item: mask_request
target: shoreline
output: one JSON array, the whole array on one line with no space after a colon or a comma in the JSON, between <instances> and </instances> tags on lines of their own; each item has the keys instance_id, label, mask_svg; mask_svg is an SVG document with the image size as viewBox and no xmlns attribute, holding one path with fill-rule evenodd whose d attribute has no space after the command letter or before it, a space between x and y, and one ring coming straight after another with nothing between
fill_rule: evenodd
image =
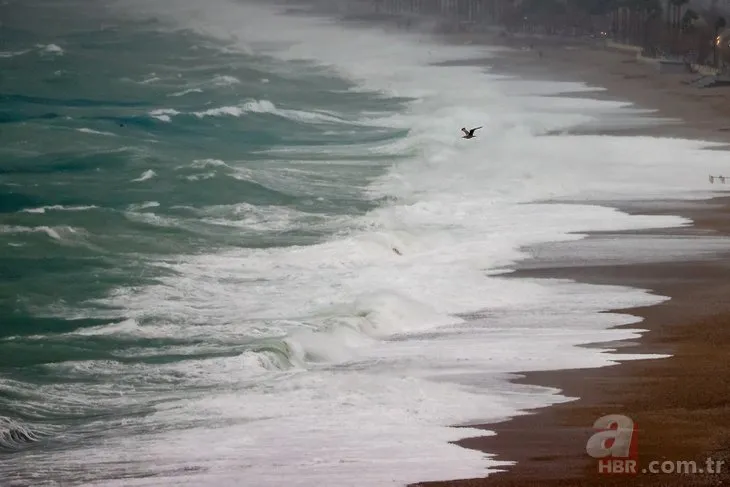
<instances>
[{"instance_id":1,"label":"shoreline","mask_svg":"<svg viewBox=\"0 0 730 487\"><path fill-rule=\"evenodd\" d=\"M578 399L528 411L503 422L475 426L496 433L492 436L466 437L455 444L495 455L494 460L517 462L483 478L416 483L411 486L436 487L456 486L711 485L730 484L730 426L730 368L723 350L730 349L730 264L726 264L730 251L730 239L723 248L707 250L706 255L664 261L591 264L585 266L545 265L530 267L544 256L521 262L509 277L519 278L568 279L587 284L611 284L644 289L671 299L656 305L609 311L637 316L642 322L619 326L647 329L636 342L589 344L583 346L614 349L616 365L596 368L522 372L514 383L559 388L561 395ZM526 37L502 43L517 50L484 62L494 73L521 76L531 80L575 81L606 89L584 93L567 93L563 96L631 102L633 107L654 110L646 118L674 118L676 123L608 130L598 128L586 134L633 135L691 139L730 144L730 87L700 89L681 82L698 76L690 73L671 75L658 73L654 67L639 63L634 56L590 43L542 45L540 58L535 50L518 50L531 41ZM696 460L702 466L707 457L725 461L726 469L718 475L597 475L597 462L586 454L584 445L593 432L592 423L600 416L615 413L629 415L639 426L639 468L645 468L651 460ZM620 242L637 236L668 239L695 238L702 236L730 237L730 197L720 195L705 201L676 201L661 210L651 209L651 202L604 202L626 213L675 215L691 219L693 223L687 227L609 233ZM442 37L447 42L494 44L495 39L476 34ZM576 248L601 236L601 232L587 232L589 236L577 242L552 244L541 247ZM620 354L623 349L632 354L669 354L669 357L621 361Z\"/></svg>"},{"instance_id":2,"label":"shoreline","mask_svg":"<svg viewBox=\"0 0 730 487\"><path fill-rule=\"evenodd\" d=\"M582 283L617 285L646 289L672 299L656 305L608 311L642 317L643 322L619 326L647 329L641 338L633 343L595 343L582 346L614 349L616 364L608 367L524 372L513 382L559 388L562 394L577 400L527 411L528 415L514 417L504 422L477 426L497 433L493 436L465 438L455 443L463 447L497 454L494 460L517 461L516 465L483 478L411 484L424 487L459 486L669 485L720 485L720 481L730 482L730 467L723 476L707 475L681 478L675 475L650 475L634 477L596 475L596 462L585 453L585 443L592 433L592 422L602 415L615 413L629 415L639 426L639 464L643 469L651 460L695 460L701 465L706 457L730 460L730 396L726 395L730 381L730 364L726 364L724 351L730 344L730 305L725 297L730 291L730 264L726 263L730 250L723 253L713 252L703 258L646 263L600 264L588 266L555 266L528 268L540 258L525 262L524 268L511 274L515 278L572 279ZM635 213L680 214L697 220L699 225L648 233L662 239L696 235L711 228L723 240L730 236L730 212L726 212L728 197L708 201L707 207L690 209L679 206L659 212L643 211ZM667 358L620 361L622 351L633 354L672 354ZM580 242L553 244L557 247L573 246L577 250L589 237ZM619 238L637 235L633 231L613 232ZM694 387L697 380L702 380L703 388ZM713 208L718 201L724 204L720 209Z\"/></svg>"}]
</instances>

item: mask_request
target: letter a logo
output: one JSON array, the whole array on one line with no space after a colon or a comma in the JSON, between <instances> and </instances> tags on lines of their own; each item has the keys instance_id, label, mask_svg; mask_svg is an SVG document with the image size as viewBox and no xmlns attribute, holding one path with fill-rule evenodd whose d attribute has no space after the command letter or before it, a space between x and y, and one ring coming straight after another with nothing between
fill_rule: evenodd
<instances>
[{"instance_id":1,"label":"letter a logo","mask_svg":"<svg viewBox=\"0 0 730 487\"><path fill-rule=\"evenodd\" d=\"M625 416L617 414L612 414L600 418L595 421L593 427L599 431L591 436L586 445L586 452L593 458L600 459L608 457L619 458L627 458L636 456L636 451L635 424L631 419Z\"/></svg>"}]
</instances>

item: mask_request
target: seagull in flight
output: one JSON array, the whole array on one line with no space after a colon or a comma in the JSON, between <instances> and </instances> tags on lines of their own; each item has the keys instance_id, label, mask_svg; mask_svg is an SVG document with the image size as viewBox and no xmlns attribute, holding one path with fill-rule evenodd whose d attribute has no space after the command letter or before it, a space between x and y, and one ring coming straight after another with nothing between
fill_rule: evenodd
<instances>
[{"instance_id":1,"label":"seagull in flight","mask_svg":"<svg viewBox=\"0 0 730 487\"><path fill-rule=\"evenodd\" d=\"M473 128L469 130L465 128L461 128L462 132L465 134L462 138L466 139L470 139L475 137L474 132L479 129L483 127L481 126L479 127Z\"/></svg>"}]
</instances>

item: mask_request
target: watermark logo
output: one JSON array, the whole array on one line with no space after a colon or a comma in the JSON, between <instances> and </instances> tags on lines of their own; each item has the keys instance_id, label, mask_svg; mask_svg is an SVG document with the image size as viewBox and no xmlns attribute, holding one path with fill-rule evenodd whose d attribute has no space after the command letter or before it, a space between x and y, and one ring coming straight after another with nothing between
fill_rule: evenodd
<instances>
[{"instance_id":1,"label":"watermark logo","mask_svg":"<svg viewBox=\"0 0 730 487\"><path fill-rule=\"evenodd\" d=\"M637 425L627 416L616 414L612 414L598 418L594 423L593 428L599 430L588 439L586 446L586 452L592 457L598 459L598 474L637 474L637 465L638 453L637 444L638 440Z\"/></svg>"}]
</instances>

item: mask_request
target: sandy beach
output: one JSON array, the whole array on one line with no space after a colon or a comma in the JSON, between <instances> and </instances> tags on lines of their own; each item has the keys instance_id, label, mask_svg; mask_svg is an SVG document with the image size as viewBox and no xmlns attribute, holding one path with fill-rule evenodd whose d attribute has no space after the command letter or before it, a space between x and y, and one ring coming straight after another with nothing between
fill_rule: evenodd
<instances>
[{"instance_id":1,"label":"sandy beach","mask_svg":"<svg viewBox=\"0 0 730 487\"><path fill-rule=\"evenodd\" d=\"M578 266L545 260L551 249L540 252L541 258L525 262L513 277L570 279L587 283L631 286L649 290L672 299L656 306L617 311L641 317L643 322L629 326L648 330L638 343L595 344L601 348L634 353L672 354L670 358L622 362L605 368L525 373L519 382L555 387L577 400L538 410L502 423L482 426L498 435L463 439L459 445L496 455L497 460L516 461L516 465L486 478L423 483L419 486L461 486L730 485L730 361L726 360L730 342L730 241L722 245L730 230L730 198L697 202L670 201L612 205L631 213L680 215L694 220L690 227L652 231L595 234L580 242L559 245L565 255L569 244L577 254L586 242L603 241L603 245L620 248L630 257L633 240L654 239L659 246L668 239L678 239L687 245L686 259L657 258L652 263L600 263ZM493 71L531 78L579 81L606 88L604 92L573 96L631 101L641 108L656 110L653 116L678 120L672 123L637 129L602 131L613 134L690 138L730 143L730 87L701 89L682 83L698 76L694 74L660 75L654 66L637 61L635 54L606 48L595 42L547 42L537 39L510 39L504 43L518 49L534 44L542 51L526 49L487 62ZM597 462L586 454L586 442L593 433L592 423L601 416L615 413L630 416L639 426L639 475L598 475ZM725 461L725 468L711 474L641 474L650 461L695 460L702 467L708 458ZM708 237L721 243L712 250L693 252L693 245ZM480 42L473 36L451 36L450 42ZM708 183L708 188L726 192L729 186ZM730 155L722 150L717 156L727 158L730 175ZM698 177L707 178L706 170L698 168Z\"/></svg>"}]
</instances>

